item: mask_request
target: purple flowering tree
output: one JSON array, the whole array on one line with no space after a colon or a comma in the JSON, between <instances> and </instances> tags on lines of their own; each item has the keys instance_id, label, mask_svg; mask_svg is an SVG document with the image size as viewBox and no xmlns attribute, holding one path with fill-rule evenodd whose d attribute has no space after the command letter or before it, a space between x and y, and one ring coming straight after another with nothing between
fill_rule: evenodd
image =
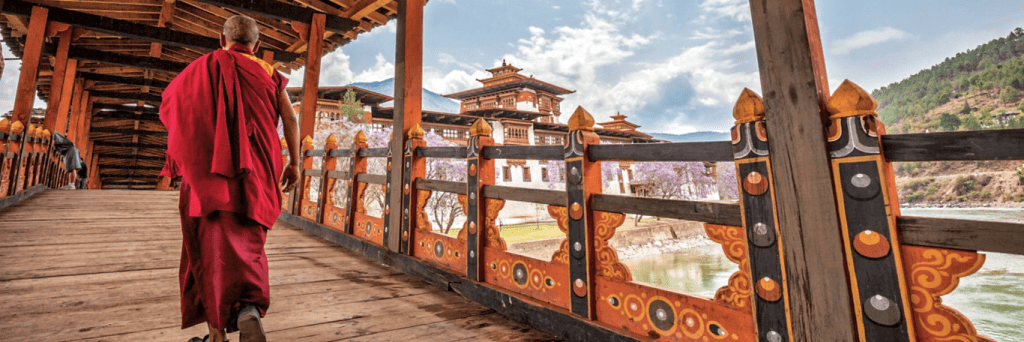
<instances>
[{"instance_id":1,"label":"purple flowering tree","mask_svg":"<svg viewBox=\"0 0 1024 342\"><path fill-rule=\"evenodd\" d=\"M736 172L736 168L734 163L728 162L730 163L718 163L718 182L717 180L719 198L723 200L738 200L738 182Z\"/></svg>"},{"instance_id":2,"label":"purple flowering tree","mask_svg":"<svg viewBox=\"0 0 1024 342\"><path fill-rule=\"evenodd\" d=\"M456 194L445 192L434 192L428 200L425 207L436 229L445 234L449 232L459 218L465 216ZM428 158L426 162L426 178L457 182L466 182L466 161L462 159L434 158ZM454 146L456 145L443 139L444 138L431 130L425 134L424 138L428 147L437 147Z\"/></svg>"}]
</instances>

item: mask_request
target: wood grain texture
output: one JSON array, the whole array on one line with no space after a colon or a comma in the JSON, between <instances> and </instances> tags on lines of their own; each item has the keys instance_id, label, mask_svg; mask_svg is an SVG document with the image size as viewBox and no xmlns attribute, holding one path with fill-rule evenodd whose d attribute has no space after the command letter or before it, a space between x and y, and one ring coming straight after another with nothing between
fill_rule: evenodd
<instances>
[{"instance_id":1,"label":"wood grain texture","mask_svg":"<svg viewBox=\"0 0 1024 342\"><path fill-rule=\"evenodd\" d=\"M134 191L59 191L51 189L0 213L0 256L6 261L0 265L0 325L5 340L92 341L180 341L205 334L205 325L180 330L178 275L181 241L176 192ZM270 341L341 341L418 340L442 327L451 339L478 341L506 340L519 341L552 341L555 337L504 317L447 290L448 283L441 287L376 263L281 221L269 233L266 248L270 271L272 304L264 323ZM229 334L229 339L238 341L237 334Z\"/></svg>"},{"instance_id":2,"label":"wood grain texture","mask_svg":"<svg viewBox=\"0 0 1024 342\"><path fill-rule=\"evenodd\" d=\"M467 184L464 182L457 182L429 179L422 178L415 181L415 188L421 190L439 191L444 192L466 195L467 191Z\"/></svg>"},{"instance_id":3,"label":"wood grain texture","mask_svg":"<svg viewBox=\"0 0 1024 342\"><path fill-rule=\"evenodd\" d=\"M751 0L750 5L763 95L770 152L781 242L786 247L783 252L791 304L793 341L845 341L855 336L853 310L850 301L850 289L844 267L843 247L821 116L813 55L810 49L810 40L807 26L806 15L813 15L801 0Z\"/></svg>"},{"instance_id":4,"label":"wood grain texture","mask_svg":"<svg viewBox=\"0 0 1024 342\"><path fill-rule=\"evenodd\" d=\"M925 134L900 134L884 135L881 140L886 161L891 162L922 161L973 160L1019 160L1024 159L1024 129L1006 129L1000 130L929 133Z\"/></svg>"},{"instance_id":5,"label":"wood grain texture","mask_svg":"<svg viewBox=\"0 0 1024 342\"><path fill-rule=\"evenodd\" d=\"M560 206L565 206L567 202L566 192L562 191L538 189L521 188L495 185L488 185L483 188L483 197L523 202L544 204Z\"/></svg>"},{"instance_id":6,"label":"wood grain texture","mask_svg":"<svg viewBox=\"0 0 1024 342\"><path fill-rule=\"evenodd\" d=\"M388 153L389 149L385 147L386 148L365 148L359 150L359 157L386 157Z\"/></svg>"},{"instance_id":7,"label":"wood grain texture","mask_svg":"<svg viewBox=\"0 0 1024 342\"><path fill-rule=\"evenodd\" d=\"M998 222L910 216L899 216L896 221L902 244L977 251L982 251L1024 255L1024 223Z\"/></svg>"},{"instance_id":8,"label":"wood grain texture","mask_svg":"<svg viewBox=\"0 0 1024 342\"><path fill-rule=\"evenodd\" d=\"M671 218L731 226L742 226L739 204L729 202L672 200L601 194L593 197L594 210Z\"/></svg>"},{"instance_id":9,"label":"wood grain texture","mask_svg":"<svg viewBox=\"0 0 1024 342\"><path fill-rule=\"evenodd\" d=\"M535 145L531 146L523 145L508 145L506 146L492 146L484 148L482 153L484 158L493 159L516 159L539 160L561 160L564 156L564 147L557 145Z\"/></svg>"},{"instance_id":10,"label":"wood grain texture","mask_svg":"<svg viewBox=\"0 0 1024 342\"><path fill-rule=\"evenodd\" d=\"M416 156L430 158L441 158L464 159L467 154L466 147L458 146L454 146L450 147L421 147L416 149Z\"/></svg>"},{"instance_id":11,"label":"wood grain texture","mask_svg":"<svg viewBox=\"0 0 1024 342\"><path fill-rule=\"evenodd\" d=\"M387 181L385 175L380 175L364 173L360 173L356 175L356 181L359 182L384 185Z\"/></svg>"},{"instance_id":12,"label":"wood grain texture","mask_svg":"<svg viewBox=\"0 0 1024 342\"><path fill-rule=\"evenodd\" d=\"M618 144L596 145L591 148L588 157L590 161L609 160L652 161L678 161L689 162L706 161L717 162L733 160L732 147L730 141L713 141L711 142L690 142L635 144Z\"/></svg>"}]
</instances>

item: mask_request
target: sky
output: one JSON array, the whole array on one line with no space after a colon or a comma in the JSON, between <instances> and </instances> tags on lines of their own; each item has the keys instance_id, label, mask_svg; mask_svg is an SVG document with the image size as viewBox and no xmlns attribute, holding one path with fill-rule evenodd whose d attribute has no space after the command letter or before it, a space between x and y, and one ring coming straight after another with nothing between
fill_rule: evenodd
<instances>
[{"instance_id":1,"label":"sky","mask_svg":"<svg viewBox=\"0 0 1024 342\"><path fill-rule=\"evenodd\" d=\"M490 77L484 70L506 61L524 70L520 73L577 91L564 97L562 123L577 106L583 106L601 123L619 111L641 126L642 131L677 134L698 131L726 131L732 126L731 108L744 86L761 93L748 2L743 0L602 0L576 1L528 0L433 0L425 7L424 40L424 87L442 95L481 86L476 80ZM924 0L890 1L864 0L860 1L817 1L816 6L829 83L833 89L847 78L869 91L905 78L956 54L1007 34L1016 27L1024 26L1024 6L1015 0L968 1ZM323 57L320 84L325 87L393 78L396 27L394 20ZM0 81L0 112L10 111L17 82L18 61L9 61ZM292 86L302 85L302 69L287 75ZM4 46L4 57L13 57Z\"/></svg>"}]
</instances>

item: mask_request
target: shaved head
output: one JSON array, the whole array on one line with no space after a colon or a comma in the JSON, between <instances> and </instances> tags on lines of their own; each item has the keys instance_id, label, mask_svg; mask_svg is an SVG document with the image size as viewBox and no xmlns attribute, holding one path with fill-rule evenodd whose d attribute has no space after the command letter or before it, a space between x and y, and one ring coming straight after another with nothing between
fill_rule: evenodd
<instances>
[{"instance_id":1,"label":"shaved head","mask_svg":"<svg viewBox=\"0 0 1024 342\"><path fill-rule=\"evenodd\" d=\"M224 37L227 39L229 44L233 43L246 45L251 47L256 44L259 38L259 30L256 21L248 16L240 15L236 15L227 19L224 25L223 32Z\"/></svg>"}]
</instances>

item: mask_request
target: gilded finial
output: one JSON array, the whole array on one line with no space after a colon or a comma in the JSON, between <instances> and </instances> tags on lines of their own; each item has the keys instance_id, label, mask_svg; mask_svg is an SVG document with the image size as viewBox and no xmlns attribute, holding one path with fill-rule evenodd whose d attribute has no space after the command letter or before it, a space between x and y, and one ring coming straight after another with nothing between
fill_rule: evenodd
<instances>
[{"instance_id":1,"label":"gilded finial","mask_svg":"<svg viewBox=\"0 0 1024 342\"><path fill-rule=\"evenodd\" d=\"M595 120L594 119L589 112L585 110L582 106L578 106L571 116L568 121L568 127L569 131L584 130L589 131L593 131L594 129Z\"/></svg>"},{"instance_id":2,"label":"gilded finial","mask_svg":"<svg viewBox=\"0 0 1024 342\"><path fill-rule=\"evenodd\" d=\"M48 139L52 137L52 133L47 129L44 129L43 132L43 136Z\"/></svg>"},{"instance_id":3,"label":"gilded finial","mask_svg":"<svg viewBox=\"0 0 1024 342\"><path fill-rule=\"evenodd\" d=\"M21 134L24 130L24 125L19 121L15 121L12 125L11 123L11 128L10 130L11 134L17 135Z\"/></svg>"},{"instance_id":4,"label":"gilded finial","mask_svg":"<svg viewBox=\"0 0 1024 342\"><path fill-rule=\"evenodd\" d=\"M736 121L735 124L737 125L756 121L763 120L765 113L763 101L761 97L756 93L748 88L744 88L734 106L733 116Z\"/></svg>"},{"instance_id":5,"label":"gilded finial","mask_svg":"<svg viewBox=\"0 0 1024 342\"><path fill-rule=\"evenodd\" d=\"M488 123L483 118L479 118L470 128L470 136L491 136L492 129Z\"/></svg>"},{"instance_id":6,"label":"gilded finial","mask_svg":"<svg viewBox=\"0 0 1024 342\"><path fill-rule=\"evenodd\" d=\"M27 137L28 136L35 137L37 134L37 128L35 124L31 124L26 132Z\"/></svg>"},{"instance_id":7,"label":"gilded finial","mask_svg":"<svg viewBox=\"0 0 1024 342\"><path fill-rule=\"evenodd\" d=\"M364 132L365 131L359 130L356 134L354 138L354 141L356 144L365 143L369 140Z\"/></svg>"},{"instance_id":8,"label":"gilded finial","mask_svg":"<svg viewBox=\"0 0 1024 342\"><path fill-rule=\"evenodd\" d=\"M333 134L331 134L326 138L325 143L328 145L337 145L338 141L337 137Z\"/></svg>"},{"instance_id":9,"label":"gilded finial","mask_svg":"<svg viewBox=\"0 0 1024 342\"><path fill-rule=\"evenodd\" d=\"M11 127L10 120L9 120L5 118L5 119L0 120L0 132L7 133L10 131L10 125Z\"/></svg>"},{"instance_id":10,"label":"gilded finial","mask_svg":"<svg viewBox=\"0 0 1024 342\"><path fill-rule=\"evenodd\" d=\"M305 146L313 146L313 139L308 135L302 140L302 144L305 148Z\"/></svg>"},{"instance_id":11,"label":"gilded finial","mask_svg":"<svg viewBox=\"0 0 1024 342\"><path fill-rule=\"evenodd\" d=\"M282 148L286 148L288 146L287 141L283 136L280 140L280 145L281 143Z\"/></svg>"},{"instance_id":12,"label":"gilded finial","mask_svg":"<svg viewBox=\"0 0 1024 342\"><path fill-rule=\"evenodd\" d=\"M416 123L409 129L408 134L409 139L423 139L425 135L425 133L421 126L417 123Z\"/></svg>"},{"instance_id":13,"label":"gilded finial","mask_svg":"<svg viewBox=\"0 0 1024 342\"><path fill-rule=\"evenodd\" d=\"M44 129L42 126L37 126L36 128L35 135L38 137L43 137Z\"/></svg>"},{"instance_id":14,"label":"gilded finial","mask_svg":"<svg viewBox=\"0 0 1024 342\"><path fill-rule=\"evenodd\" d=\"M836 90L826 104L826 109L832 119L852 116L863 115L877 116L875 110L877 107L877 102L863 89L849 80L845 80Z\"/></svg>"}]
</instances>

